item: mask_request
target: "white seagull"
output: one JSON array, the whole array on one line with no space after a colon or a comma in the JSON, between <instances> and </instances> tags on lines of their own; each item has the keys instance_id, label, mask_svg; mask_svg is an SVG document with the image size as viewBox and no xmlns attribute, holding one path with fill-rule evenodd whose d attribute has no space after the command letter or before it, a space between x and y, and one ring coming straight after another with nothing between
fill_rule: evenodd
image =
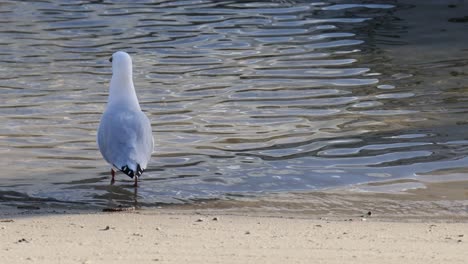
<instances>
[{"instance_id":1,"label":"white seagull","mask_svg":"<svg viewBox=\"0 0 468 264\"><path fill-rule=\"evenodd\" d=\"M146 168L153 152L154 140L152 134L151 124L148 118L141 110L136 94L132 78L132 61L130 56L126 52L118 51L108 60L112 63L112 76L106 109L102 116L97 134L97 142L101 153L103 157L111 166L112 184L114 183L115 170L119 170L134 179L134 186L137 187L138 183L138 179Z\"/></svg>"}]
</instances>

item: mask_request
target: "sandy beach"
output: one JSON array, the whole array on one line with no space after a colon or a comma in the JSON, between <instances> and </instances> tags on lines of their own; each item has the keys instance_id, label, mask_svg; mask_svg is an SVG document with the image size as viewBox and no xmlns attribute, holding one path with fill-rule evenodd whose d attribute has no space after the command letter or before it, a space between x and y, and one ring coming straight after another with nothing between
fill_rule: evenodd
<instances>
[{"instance_id":1,"label":"sandy beach","mask_svg":"<svg viewBox=\"0 0 468 264\"><path fill-rule=\"evenodd\" d=\"M467 263L468 223L459 221L421 219L417 221L387 221L370 216L342 217L331 219L309 215L289 215L253 213L231 210L184 210L164 209L109 213L101 212L87 212L59 211L38 212L14 209L16 210L2 210L0 217L0 263L129 263L133 262L144 263Z\"/></svg>"}]
</instances>

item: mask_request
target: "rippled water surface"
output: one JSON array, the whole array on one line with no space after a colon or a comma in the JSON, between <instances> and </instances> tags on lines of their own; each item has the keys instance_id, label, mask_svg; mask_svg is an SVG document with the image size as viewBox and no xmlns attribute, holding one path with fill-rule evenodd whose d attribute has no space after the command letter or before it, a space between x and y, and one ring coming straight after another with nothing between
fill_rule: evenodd
<instances>
[{"instance_id":1,"label":"rippled water surface","mask_svg":"<svg viewBox=\"0 0 468 264\"><path fill-rule=\"evenodd\" d=\"M143 205L271 192L312 191L330 188L349 188L356 185L378 183L378 191L425 187L425 182L468 181L468 70L467 1L375 1L371 4L361 4L357 1L199 1L0 1L0 156L0 201L40 200L91 204L124 203L136 199ZM106 102L111 70L108 58L116 50L125 50L132 55L134 63L134 81L142 108L151 119L157 148L136 195L127 176L118 173L116 185L110 187L109 168L102 159L95 142L96 129Z\"/></svg>"}]
</instances>

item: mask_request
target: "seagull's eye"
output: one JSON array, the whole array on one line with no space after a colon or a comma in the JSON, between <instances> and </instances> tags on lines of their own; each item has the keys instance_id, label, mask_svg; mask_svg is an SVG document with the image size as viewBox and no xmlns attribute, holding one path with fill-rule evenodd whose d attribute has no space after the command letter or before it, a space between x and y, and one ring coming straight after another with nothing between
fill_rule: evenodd
<instances>
[{"instance_id":1,"label":"seagull's eye","mask_svg":"<svg viewBox=\"0 0 468 264\"><path fill-rule=\"evenodd\" d=\"M113 60L112 56L109 58L109 62L112 62Z\"/></svg>"}]
</instances>

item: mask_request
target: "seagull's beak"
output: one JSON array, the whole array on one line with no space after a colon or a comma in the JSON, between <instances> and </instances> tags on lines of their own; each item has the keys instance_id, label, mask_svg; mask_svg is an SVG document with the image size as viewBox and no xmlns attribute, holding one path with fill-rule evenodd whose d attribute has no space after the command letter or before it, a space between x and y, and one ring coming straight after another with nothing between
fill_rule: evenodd
<instances>
[{"instance_id":1,"label":"seagull's beak","mask_svg":"<svg viewBox=\"0 0 468 264\"><path fill-rule=\"evenodd\" d=\"M113 60L112 56L109 58L109 62L112 62Z\"/></svg>"}]
</instances>

